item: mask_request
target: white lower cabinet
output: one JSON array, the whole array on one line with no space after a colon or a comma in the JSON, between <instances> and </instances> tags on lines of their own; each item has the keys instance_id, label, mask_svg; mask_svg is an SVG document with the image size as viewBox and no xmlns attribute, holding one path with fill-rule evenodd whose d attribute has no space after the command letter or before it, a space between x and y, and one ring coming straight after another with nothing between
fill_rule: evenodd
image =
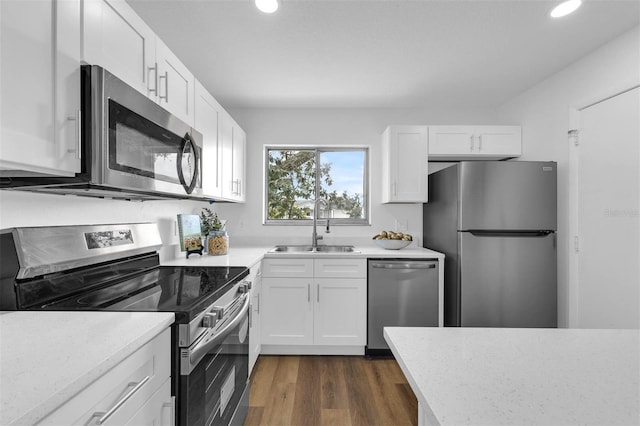
<instances>
[{"instance_id":1,"label":"white lower cabinet","mask_svg":"<svg viewBox=\"0 0 640 426\"><path fill-rule=\"evenodd\" d=\"M308 345L313 344L313 306L311 302L311 293L312 277L302 278L264 277L263 278L263 298L264 302L262 316L262 344Z\"/></svg>"},{"instance_id":2,"label":"white lower cabinet","mask_svg":"<svg viewBox=\"0 0 640 426\"><path fill-rule=\"evenodd\" d=\"M364 348L366 341L366 259L290 259L267 258L263 262L262 292L263 296L262 315L262 344L267 353L338 353L353 354L352 350L359 347ZM299 276L292 277L290 271L302 271ZM332 348L327 352L323 352L323 348Z\"/></svg>"},{"instance_id":3,"label":"white lower cabinet","mask_svg":"<svg viewBox=\"0 0 640 426\"><path fill-rule=\"evenodd\" d=\"M366 345L365 323L366 313L366 279L360 279L316 278L316 299L314 305L314 345Z\"/></svg>"},{"instance_id":4,"label":"white lower cabinet","mask_svg":"<svg viewBox=\"0 0 640 426\"><path fill-rule=\"evenodd\" d=\"M110 370L75 396L59 407L38 424L45 425L81 425L92 424L115 425L136 424L173 425L175 406L171 393L171 331L167 329Z\"/></svg>"}]
</instances>

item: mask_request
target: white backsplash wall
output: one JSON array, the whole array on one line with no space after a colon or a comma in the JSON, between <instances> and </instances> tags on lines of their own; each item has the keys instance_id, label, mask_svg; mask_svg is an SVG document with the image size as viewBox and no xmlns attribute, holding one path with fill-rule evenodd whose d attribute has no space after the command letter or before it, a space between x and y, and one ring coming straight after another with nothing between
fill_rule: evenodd
<instances>
[{"instance_id":1,"label":"white backsplash wall","mask_svg":"<svg viewBox=\"0 0 640 426\"><path fill-rule=\"evenodd\" d=\"M372 244L371 237L382 230L395 230L395 220L407 223L407 232L413 234L419 244L422 238L422 204L381 204L381 141L381 135L388 124L496 124L495 111L483 109L455 109L444 107L437 110L408 109L237 109L230 112L247 133L246 167L247 171L247 200L245 205L221 204L216 207L222 218L227 219L232 241L260 244L311 243L311 226L283 226L263 225L264 186L263 181L265 160L264 145L303 145L364 146L369 147L370 163L370 180L371 226L333 226L330 234L324 234L324 243Z\"/></svg>"},{"instance_id":2,"label":"white backsplash wall","mask_svg":"<svg viewBox=\"0 0 640 426\"><path fill-rule=\"evenodd\" d=\"M19 191L0 191L0 229L16 227L126 223L139 222L154 222L158 223L162 241L165 246L160 255L164 257L173 257L178 243L176 228L176 215L180 213L193 214L199 214L202 208L209 205L205 202L171 200L138 202L103 199L97 199L86 197L41 194Z\"/></svg>"}]
</instances>

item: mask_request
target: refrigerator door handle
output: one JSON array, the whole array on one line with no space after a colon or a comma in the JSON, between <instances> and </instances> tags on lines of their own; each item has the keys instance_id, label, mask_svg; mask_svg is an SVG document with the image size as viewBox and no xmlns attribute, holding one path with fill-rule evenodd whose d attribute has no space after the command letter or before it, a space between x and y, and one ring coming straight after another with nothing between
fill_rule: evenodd
<instances>
[{"instance_id":1,"label":"refrigerator door handle","mask_svg":"<svg viewBox=\"0 0 640 426\"><path fill-rule=\"evenodd\" d=\"M554 231L550 230L524 231L506 231L484 230L471 230L467 231L472 235L480 237L542 237L547 236L554 233Z\"/></svg>"}]
</instances>

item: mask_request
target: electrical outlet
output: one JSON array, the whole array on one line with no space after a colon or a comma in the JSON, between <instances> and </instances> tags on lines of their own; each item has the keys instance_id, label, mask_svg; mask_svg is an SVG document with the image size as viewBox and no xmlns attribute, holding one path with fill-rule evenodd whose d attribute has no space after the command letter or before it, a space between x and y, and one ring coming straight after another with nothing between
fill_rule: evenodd
<instances>
[{"instance_id":1,"label":"electrical outlet","mask_svg":"<svg viewBox=\"0 0 640 426\"><path fill-rule=\"evenodd\" d=\"M395 228L396 232L406 232L408 229L408 222L405 218L404 220L395 220Z\"/></svg>"}]
</instances>

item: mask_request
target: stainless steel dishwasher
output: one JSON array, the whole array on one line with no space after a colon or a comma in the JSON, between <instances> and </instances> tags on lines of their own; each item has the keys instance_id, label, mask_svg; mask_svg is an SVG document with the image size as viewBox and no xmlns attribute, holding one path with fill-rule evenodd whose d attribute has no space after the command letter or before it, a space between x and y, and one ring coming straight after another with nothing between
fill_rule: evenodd
<instances>
[{"instance_id":1,"label":"stainless steel dishwasher","mask_svg":"<svg viewBox=\"0 0 640 426\"><path fill-rule=\"evenodd\" d=\"M432 326L437 327L439 318L438 305L439 298L438 289L438 261L429 259L368 259L368 287L367 340L366 355L390 354L389 348L383 336L383 327L388 326Z\"/></svg>"}]
</instances>

